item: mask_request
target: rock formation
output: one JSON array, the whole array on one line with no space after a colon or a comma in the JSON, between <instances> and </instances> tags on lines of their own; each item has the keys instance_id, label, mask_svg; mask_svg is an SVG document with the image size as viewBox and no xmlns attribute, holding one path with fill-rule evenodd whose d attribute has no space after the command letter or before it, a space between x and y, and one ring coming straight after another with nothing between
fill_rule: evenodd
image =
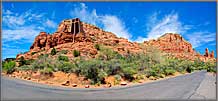
<instances>
[{"instance_id":1,"label":"rock formation","mask_svg":"<svg viewBox=\"0 0 218 101\"><path fill-rule=\"evenodd\" d=\"M203 56L207 57L211 56L209 55L209 51L207 47L205 50L205 55Z\"/></svg>"},{"instance_id":2,"label":"rock formation","mask_svg":"<svg viewBox=\"0 0 218 101\"><path fill-rule=\"evenodd\" d=\"M141 44L134 42L130 42L126 39L117 37L116 35L110 32L103 31L103 30L93 25L88 24L84 22L80 21L81 20L77 18L75 19L70 19L62 21L59 25L56 32L52 34L48 34L45 32L40 32L38 36L36 36L36 37L31 47L30 46L30 51L24 54L18 54L16 58L17 59L18 59L22 56L26 59L34 59L38 58L39 55L44 54L48 54L51 52L52 48L56 48L58 50L56 51L66 50L68 51L66 55L73 58L73 54L69 51L77 50L81 52L81 56L85 56L89 58L95 58L95 57L98 53L97 49L94 48L95 44L102 44L120 53L121 54L131 53L135 53L144 51L146 50L141 47ZM142 45L147 46L155 46L165 53L167 53L173 55L174 57L187 59L192 60L198 58L203 61L206 61L211 59L214 60L214 51L212 51L209 55L209 51L207 48L205 55L198 54L194 49L193 51L192 45L184 39L181 35L177 34L170 33L166 33L166 34L162 36L156 40L151 40L143 42Z\"/></svg>"},{"instance_id":3,"label":"rock formation","mask_svg":"<svg viewBox=\"0 0 218 101\"><path fill-rule=\"evenodd\" d=\"M196 60L194 59L198 58L203 61L212 60L214 60L214 52L210 52L212 53L210 55L209 52L208 48L206 48L205 53L205 55L201 55L194 50L193 49L191 44L184 39L181 35L177 34L169 33L167 33L165 34L156 40L152 39L154 40L145 41L144 44L148 46L149 45L158 47L160 50L166 53L173 55L174 57L186 59L191 60Z\"/></svg>"},{"instance_id":4,"label":"rock formation","mask_svg":"<svg viewBox=\"0 0 218 101\"><path fill-rule=\"evenodd\" d=\"M212 58L214 58L214 51L211 51L210 56Z\"/></svg>"},{"instance_id":5,"label":"rock formation","mask_svg":"<svg viewBox=\"0 0 218 101\"><path fill-rule=\"evenodd\" d=\"M135 43L130 42L126 39L122 38L118 38L117 36L110 32L103 31L103 30L93 25L92 25L82 22L77 18L76 19L66 20L62 21L59 26L56 32L52 34L48 34L45 32L40 32L40 33L35 39L31 47L30 46L30 51L24 54L19 54L17 55L17 59L21 57L22 56L26 59L35 59L41 54L48 54L51 52L52 48L56 48L58 51L65 50L71 51L75 50L79 50L82 56L94 57L97 53L97 51L94 46L96 44L102 44L107 46L122 54L126 53L127 51L134 52L142 51L138 43L133 42ZM71 52L70 51L68 55L69 57L73 57ZM30 54L34 52L36 52L36 54L32 55Z\"/></svg>"}]
</instances>

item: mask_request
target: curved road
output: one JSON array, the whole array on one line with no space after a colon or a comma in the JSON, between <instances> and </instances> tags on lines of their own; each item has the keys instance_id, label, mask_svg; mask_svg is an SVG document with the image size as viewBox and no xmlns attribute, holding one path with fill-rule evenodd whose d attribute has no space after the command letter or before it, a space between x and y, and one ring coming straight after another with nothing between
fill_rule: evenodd
<instances>
[{"instance_id":1,"label":"curved road","mask_svg":"<svg viewBox=\"0 0 218 101\"><path fill-rule=\"evenodd\" d=\"M107 100L115 99L119 100L132 99L134 100L141 99L192 99L196 98L196 93L199 88L204 80L206 76L206 71L200 71L190 74L188 74L164 80L161 80L153 82L131 86L112 88L66 88L62 87L50 86L42 84L39 84L27 81L15 79L15 78L2 77L2 99L5 100L31 100L35 99L40 100L40 99L45 100L97 100L95 99L102 100Z\"/></svg>"}]
</instances>

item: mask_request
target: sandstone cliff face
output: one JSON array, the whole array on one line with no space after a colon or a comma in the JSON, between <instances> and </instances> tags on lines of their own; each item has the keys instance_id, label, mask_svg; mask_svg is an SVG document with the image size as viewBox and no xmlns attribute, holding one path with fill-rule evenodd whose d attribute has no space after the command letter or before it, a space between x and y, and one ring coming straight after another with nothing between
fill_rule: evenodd
<instances>
[{"instance_id":1,"label":"sandstone cliff face","mask_svg":"<svg viewBox=\"0 0 218 101\"><path fill-rule=\"evenodd\" d=\"M121 54L126 54L124 53L130 52L135 53L145 51L140 47L139 43L134 42L130 42L126 39L122 38L119 38L114 34L110 32L103 31L103 30L93 25L92 25L82 22L78 19L77 20L77 27L76 26L76 24L75 24L69 28L69 23L61 22L56 32L52 34L48 34L45 32L41 32L35 39L31 47L30 46L30 51L24 54L19 54L17 55L17 59L21 57L22 56L26 59L34 59L38 58L39 55L44 54L48 54L51 52L52 48L56 48L59 51L64 50L68 50L67 56L71 58L73 58L72 50L79 50L81 53L81 55L90 58L95 58L95 57L98 53L94 46L96 44L102 44L113 49ZM152 40L146 41L142 44L145 46L155 46L157 47L165 53L167 53L179 58L182 58L192 60L198 58L203 61L211 60L215 60L214 57L214 52L213 50L210 54L208 49L205 50L205 55L198 54L198 53L194 51L191 44L184 39L181 35L177 34L170 33L166 33L166 34L162 36L156 40ZM77 29L75 32L75 27L80 29ZM75 33L70 33L71 30ZM35 54L31 53L35 52Z\"/></svg>"},{"instance_id":2,"label":"sandstone cliff face","mask_svg":"<svg viewBox=\"0 0 218 101\"><path fill-rule=\"evenodd\" d=\"M166 34L162 36L156 40L145 41L144 43L145 45L149 45L158 46L162 51L170 53L183 53L188 52L192 53L193 52L192 45L186 41L185 40L182 36L178 34L166 33Z\"/></svg>"},{"instance_id":3,"label":"sandstone cliff face","mask_svg":"<svg viewBox=\"0 0 218 101\"><path fill-rule=\"evenodd\" d=\"M130 42L126 39L122 38L119 38L114 34L110 32L103 31L103 30L93 25L88 24L83 22L80 22L80 23L82 30L80 33L74 34L66 32L63 28L67 26L62 22L59 26L56 33L50 34L45 33L47 32L42 32L37 36L36 37L31 47L30 46L30 51L25 54L19 54L17 55L17 59L21 57L22 56L26 59L35 59L41 54L48 54L51 52L52 48L56 48L58 51L65 50L71 51L75 50L79 50L80 51L82 56L85 56L94 58L97 53L97 51L94 46L96 44L101 44L105 45L122 54L126 53L128 51L133 52L137 52L141 51L141 49L138 44L139 43L134 43ZM72 57L72 52L68 52L67 56ZM32 55L30 54L33 52L37 52L36 54Z\"/></svg>"},{"instance_id":4,"label":"sandstone cliff face","mask_svg":"<svg viewBox=\"0 0 218 101\"><path fill-rule=\"evenodd\" d=\"M193 49L191 44L184 39L181 35L177 34L170 33L166 33L166 34L162 36L156 40L152 40L146 41L143 43L147 46L150 45L158 47L160 50L164 52L174 56L174 57L186 59L191 60L196 60L194 59L198 58L203 61L205 61L209 60L214 61L214 52L212 51L210 55L209 52L208 48L206 48L205 53L205 55L202 55L198 53L194 50Z\"/></svg>"}]
</instances>

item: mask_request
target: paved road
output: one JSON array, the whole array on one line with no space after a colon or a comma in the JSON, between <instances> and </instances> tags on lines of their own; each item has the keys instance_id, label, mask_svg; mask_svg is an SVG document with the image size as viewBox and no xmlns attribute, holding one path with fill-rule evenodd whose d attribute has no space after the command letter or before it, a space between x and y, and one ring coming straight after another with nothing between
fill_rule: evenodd
<instances>
[{"instance_id":1,"label":"paved road","mask_svg":"<svg viewBox=\"0 0 218 101\"><path fill-rule=\"evenodd\" d=\"M123 87L111 88L77 88L69 88L57 87L45 85L38 84L26 81L14 79L14 78L3 77L2 80L2 98L5 99L12 100L14 99L19 100L17 99L23 100L34 99L41 100L45 99L50 100L54 99L57 100L91 100L102 99L100 100L115 99L120 100L131 99L135 100L140 99L188 99L192 98L192 99L196 98L194 95L201 85L202 81L204 81L205 77L206 71L199 71L201 72L197 72L164 80L157 81L149 83L136 85L132 86Z\"/></svg>"}]
</instances>

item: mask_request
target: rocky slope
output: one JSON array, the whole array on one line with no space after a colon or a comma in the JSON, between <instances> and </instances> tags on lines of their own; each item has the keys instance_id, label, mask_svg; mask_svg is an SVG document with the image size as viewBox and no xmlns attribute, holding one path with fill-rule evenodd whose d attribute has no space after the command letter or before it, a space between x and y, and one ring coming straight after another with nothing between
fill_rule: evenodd
<instances>
[{"instance_id":1,"label":"rocky slope","mask_svg":"<svg viewBox=\"0 0 218 101\"><path fill-rule=\"evenodd\" d=\"M145 42L143 43L147 46L149 45L159 47L159 49L168 54L178 58L182 58L190 60L196 60L194 59L198 58L203 61L213 61L215 60L214 55L214 51L210 51L212 52L210 54L208 48L205 49L205 54L203 55L200 54L195 51L192 47L191 43L187 42L181 35L177 34L169 33L167 33L165 34L156 40L143 41Z\"/></svg>"},{"instance_id":2,"label":"rocky slope","mask_svg":"<svg viewBox=\"0 0 218 101\"><path fill-rule=\"evenodd\" d=\"M44 54L49 54L53 48L57 49L59 51L63 50L67 50L68 51L66 55L67 56L73 59L73 55L72 51L75 50L79 50L81 54L81 56L84 56L88 58L94 58L98 53L97 49L93 46L96 44L102 44L109 47L118 52L121 54L124 54L128 52L134 53L143 51L143 49L140 45L140 44L135 42L131 42L126 39L117 37L116 35L110 32L107 32L93 25L88 24L84 22L79 21L78 25L70 26L75 28L72 28L74 32L73 34L66 31L66 30L69 26L64 22L65 20L60 23L60 24L56 32L52 34L49 34L45 32L40 32L38 36L37 35L29 51L24 54L18 54L16 58L17 59L18 59L22 56L26 59L37 59L39 55ZM142 45L147 46L151 45L152 46L156 46L165 53L170 54L174 56L179 58L183 58L191 60L198 58L203 61L211 60L215 60L213 50L210 54L208 49L205 50L205 55L202 55L193 50L192 45L188 42L181 36L178 34L166 33L166 34L156 40L145 41ZM78 26L81 30L81 31L75 30ZM79 32L75 34L75 31Z\"/></svg>"}]
</instances>

